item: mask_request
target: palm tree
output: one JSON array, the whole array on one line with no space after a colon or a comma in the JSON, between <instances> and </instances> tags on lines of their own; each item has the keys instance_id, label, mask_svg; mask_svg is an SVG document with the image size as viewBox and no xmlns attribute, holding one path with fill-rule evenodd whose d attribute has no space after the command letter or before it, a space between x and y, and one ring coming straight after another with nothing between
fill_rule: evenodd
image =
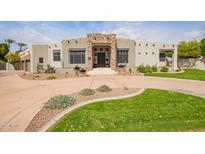
<instances>
[{"instance_id":1,"label":"palm tree","mask_svg":"<svg viewBox=\"0 0 205 154\"><path fill-rule=\"evenodd\" d=\"M19 46L19 52L20 52L24 51L21 49L26 46L27 46L27 44L20 42L15 43Z\"/></svg>"},{"instance_id":2,"label":"palm tree","mask_svg":"<svg viewBox=\"0 0 205 154\"><path fill-rule=\"evenodd\" d=\"M7 43L9 50L10 52L10 46L11 44L17 42L15 40L9 39L4 39L5 43Z\"/></svg>"}]
</instances>

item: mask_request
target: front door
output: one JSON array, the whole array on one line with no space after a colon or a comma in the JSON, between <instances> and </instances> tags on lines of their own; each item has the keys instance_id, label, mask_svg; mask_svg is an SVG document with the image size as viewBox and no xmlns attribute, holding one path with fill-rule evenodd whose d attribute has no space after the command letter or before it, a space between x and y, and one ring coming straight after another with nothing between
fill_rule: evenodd
<instances>
[{"instance_id":1,"label":"front door","mask_svg":"<svg viewBox=\"0 0 205 154\"><path fill-rule=\"evenodd\" d=\"M105 53L98 53L97 58L97 64L98 66L96 67L105 67Z\"/></svg>"}]
</instances>

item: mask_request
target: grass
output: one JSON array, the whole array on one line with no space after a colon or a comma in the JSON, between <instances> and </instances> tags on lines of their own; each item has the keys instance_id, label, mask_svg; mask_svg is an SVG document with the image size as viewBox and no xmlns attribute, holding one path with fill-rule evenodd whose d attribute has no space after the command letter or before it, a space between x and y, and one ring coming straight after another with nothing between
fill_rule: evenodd
<instances>
[{"instance_id":1,"label":"grass","mask_svg":"<svg viewBox=\"0 0 205 154\"><path fill-rule=\"evenodd\" d=\"M180 93L169 91L153 89L146 89L145 92L138 96L123 99L98 102L84 106L75 110L69 114L60 119L50 130L54 132L91 132L97 131L104 132L124 132L147 131L196 131L205 130L205 99L198 97Z\"/></svg>"},{"instance_id":2,"label":"grass","mask_svg":"<svg viewBox=\"0 0 205 154\"><path fill-rule=\"evenodd\" d=\"M47 79L50 80L56 79L58 77L52 76L48 76Z\"/></svg>"},{"instance_id":3,"label":"grass","mask_svg":"<svg viewBox=\"0 0 205 154\"><path fill-rule=\"evenodd\" d=\"M205 81L205 72L204 70L190 69L184 69L184 72L182 73L145 73L145 76L163 77L172 78L190 79L193 80L200 80Z\"/></svg>"}]
</instances>

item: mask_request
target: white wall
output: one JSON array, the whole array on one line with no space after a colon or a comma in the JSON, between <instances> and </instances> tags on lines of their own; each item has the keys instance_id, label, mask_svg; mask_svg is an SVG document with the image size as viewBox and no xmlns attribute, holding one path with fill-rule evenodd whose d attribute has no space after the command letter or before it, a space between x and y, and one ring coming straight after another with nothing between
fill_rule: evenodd
<instances>
[{"instance_id":1,"label":"white wall","mask_svg":"<svg viewBox=\"0 0 205 154\"><path fill-rule=\"evenodd\" d=\"M160 62L159 57L160 50L173 50L175 52L175 56L177 52L176 50L176 46L178 45L174 44L163 43L159 42L143 41L136 40L135 55L135 65L137 66L141 64L148 65L153 65L162 66L166 65L166 62ZM145 45L148 44L148 46Z\"/></svg>"},{"instance_id":2,"label":"white wall","mask_svg":"<svg viewBox=\"0 0 205 154\"><path fill-rule=\"evenodd\" d=\"M63 58L62 45L61 43L56 43L52 44L49 44L49 64L53 67L58 68L62 68L62 61ZM60 50L60 58L61 56L60 60L61 59L60 61L53 61L53 50Z\"/></svg>"}]
</instances>

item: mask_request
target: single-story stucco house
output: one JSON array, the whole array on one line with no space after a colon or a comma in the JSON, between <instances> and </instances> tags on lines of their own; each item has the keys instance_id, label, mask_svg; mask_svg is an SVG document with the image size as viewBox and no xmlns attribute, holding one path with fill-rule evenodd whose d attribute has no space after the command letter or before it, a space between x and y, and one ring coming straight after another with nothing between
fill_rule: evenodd
<instances>
[{"instance_id":1,"label":"single-story stucco house","mask_svg":"<svg viewBox=\"0 0 205 154\"><path fill-rule=\"evenodd\" d=\"M117 38L115 34L110 34L92 33L87 35L87 37L74 39L64 40L60 43L56 43L43 45L33 45L20 54L21 60L21 69L32 72L37 72L37 65L42 65L43 68L46 68L47 64L49 64L57 69L59 68L63 69L72 68L77 65L81 67L85 67L89 70L100 67L107 67L115 70L119 64L126 64L126 67L133 68L141 64L147 65L166 66L166 60L165 51L172 51L172 69L175 70L177 69L177 45L175 44L163 43L147 41L131 40L132 39Z\"/></svg>"}]
</instances>

